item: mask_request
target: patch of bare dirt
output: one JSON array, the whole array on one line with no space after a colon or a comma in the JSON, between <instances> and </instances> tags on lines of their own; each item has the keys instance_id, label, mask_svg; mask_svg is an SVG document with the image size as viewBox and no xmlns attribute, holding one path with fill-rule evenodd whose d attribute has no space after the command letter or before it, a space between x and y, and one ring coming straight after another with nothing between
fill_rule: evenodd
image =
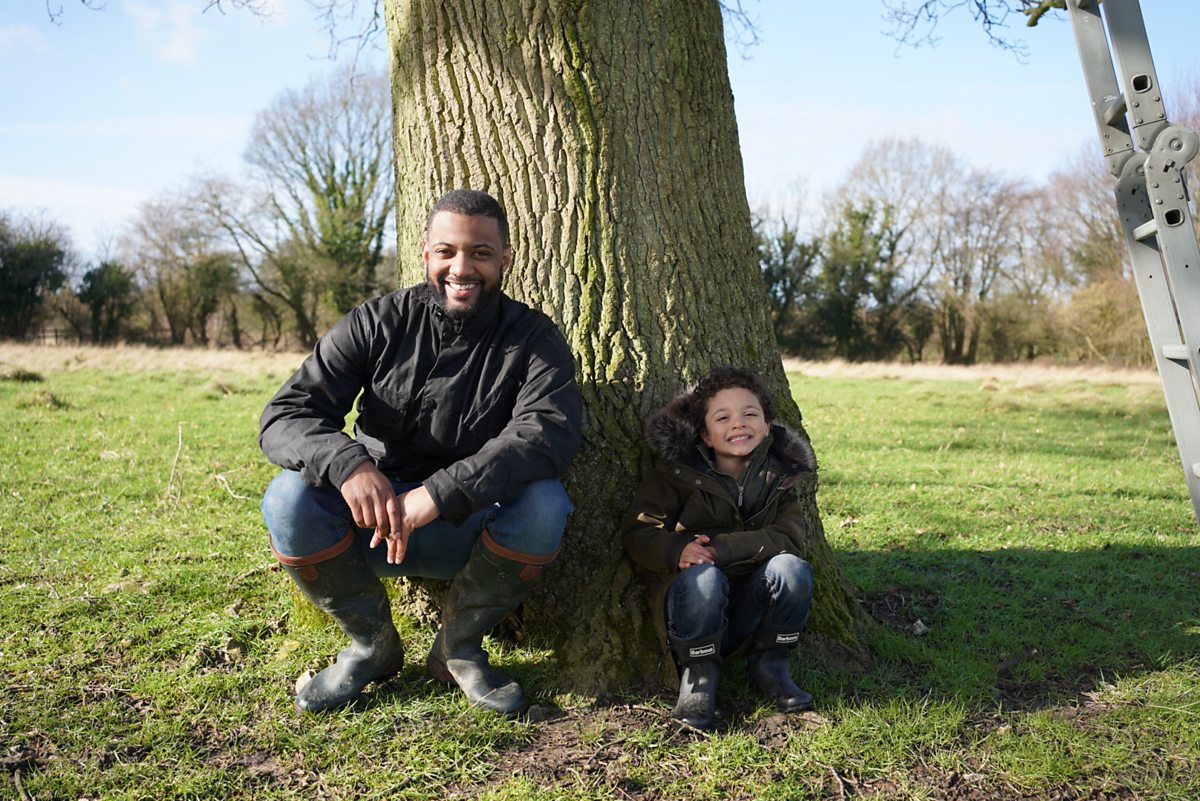
<instances>
[{"instance_id":1,"label":"patch of bare dirt","mask_svg":"<svg viewBox=\"0 0 1200 801\"><path fill-rule=\"evenodd\" d=\"M932 593L914 590L899 586L893 586L881 592L870 593L866 595L866 605L872 617L882 624L920 636L928 632L928 623L940 606L940 598Z\"/></svg>"},{"instance_id":2,"label":"patch of bare dirt","mask_svg":"<svg viewBox=\"0 0 1200 801\"><path fill-rule=\"evenodd\" d=\"M665 770L688 771L686 759L665 767L661 762L661 739L651 754L641 745L648 730L661 730L666 744L684 745L703 740L712 734L683 727L669 718L669 706L656 707L632 704L616 704L583 711L549 716L539 722L530 741L502 755L503 771L497 782L521 775L538 785L563 789L606 788L613 798L655 801L666 798L657 789L645 786L637 776L660 775ZM750 722L744 717L754 710L749 704L723 703L716 731L738 731L753 736L763 748L782 748L796 732L824 725L825 719L815 712L792 715L778 714ZM486 792L486 787L454 787L454 797L471 798ZM761 781L767 783L784 778L764 771Z\"/></svg>"},{"instance_id":3,"label":"patch of bare dirt","mask_svg":"<svg viewBox=\"0 0 1200 801\"><path fill-rule=\"evenodd\" d=\"M661 801L667 797L636 777L690 769L681 755L676 764L663 764L663 748L646 749L642 744L647 730L661 728L669 745L685 746L711 735L683 729L670 721L668 707L619 704L575 713L558 714L540 721L531 739L499 757L503 766L496 783L521 775L540 787L555 787L565 791L604 790L611 798L632 801ZM1139 797L1132 790L1116 787L1078 789L1066 786L1025 790L982 771L941 771L921 764L899 776L861 777L822 764L823 774L808 781L805 797L825 801L859 798L909 799L917 786L924 797L934 801L1127 801ZM737 704L721 704L725 716L717 731L738 731L753 736L764 749L783 748L798 732L825 724L821 714L775 715L753 721L743 717L753 709ZM452 798L476 798L486 793L490 786L451 787ZM790 778L778 770L764 769L753 783L764 787ZM993 729L1010 724L997 713L972 722L981 729ZM755 795L729 795L729 799L753 799Z\"/></svg>"}]
</instances>

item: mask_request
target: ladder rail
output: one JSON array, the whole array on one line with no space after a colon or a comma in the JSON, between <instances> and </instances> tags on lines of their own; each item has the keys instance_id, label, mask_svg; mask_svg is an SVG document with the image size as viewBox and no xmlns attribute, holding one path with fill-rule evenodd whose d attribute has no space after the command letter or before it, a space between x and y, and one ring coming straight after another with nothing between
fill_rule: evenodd
<instances>
[{"instance_id":1,"label":"ladder rail","mask_svg":"<svg viewBox=\"0 0 1200 801\"><path fill-rule=\"evenodd\" d=\"M1131 258L1140 301L1196 517L1200 521L1200 264L1200 254L1183 169L1200 152L1200 138L1190 128L1172 123L1167 118L1138 0L1070 0L1067 6L1108 170L1117 177L1116 200L1123 234Z\"/></svg>"}]
</instances>

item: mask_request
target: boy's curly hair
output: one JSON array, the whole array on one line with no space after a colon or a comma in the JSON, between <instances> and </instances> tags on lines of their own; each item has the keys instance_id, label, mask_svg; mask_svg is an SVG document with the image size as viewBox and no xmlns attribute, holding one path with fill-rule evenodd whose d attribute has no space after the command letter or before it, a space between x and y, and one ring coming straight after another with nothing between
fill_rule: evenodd
<instances>
[{"instance_id":1,"label":"boy's curly hair","mask_svg":"<svg viewBox=\"0 0 1200 801\"><path fill-rule=\"evenodd\" d=\"M687 414L698 433L705 428L705 416L709 402L720 391L731 388L743 388L753 393L758 399L762 407L765 420L774 421L776 411L773 398L761 376L751 369L732 367L721 367L714 370L699 380L688 395Z\"/></svg>"}]
</instances>

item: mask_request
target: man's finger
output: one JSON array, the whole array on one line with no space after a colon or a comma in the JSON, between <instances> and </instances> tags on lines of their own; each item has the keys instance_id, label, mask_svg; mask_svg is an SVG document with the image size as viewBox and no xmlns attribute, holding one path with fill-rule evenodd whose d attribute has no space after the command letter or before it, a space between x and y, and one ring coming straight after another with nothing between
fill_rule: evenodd
<instances>
[{"instance_id":1,"label":"man's finger","mask_svg":"<svg viewBox=\"0 0 1200 801\"><path fill-rule=\"evenodd\" d=\"M374 505L373 514L374 518L373 525L386 537L393 534L395 527L392 519L388 514L388 509L387 500L383 498L377 497L374 500Z\"/></svg>"},{"instance_id":2,"label":"man's finger","mask_svg":"<svg viewBox=\"0 0 1200 801\"><path fill-rule=\"evenodd\" d=\"M354 525L359 526L360 529L373 529L376 524L376 516L374 516L374 506L368 502L365 504L354 504L351 511L354 513Z\"/></svg>"},{"instance_id":3,"label":"man's finger","mask_svg":"<svg viewBox=\"0 0 1200 801\"><path fill-rule=\"evenodd\" d=\"M406 538L401 535L396 535L388 539L388 562L391 564L401 564L405 556L407 543Z\"/></svg>"}]
</instances>

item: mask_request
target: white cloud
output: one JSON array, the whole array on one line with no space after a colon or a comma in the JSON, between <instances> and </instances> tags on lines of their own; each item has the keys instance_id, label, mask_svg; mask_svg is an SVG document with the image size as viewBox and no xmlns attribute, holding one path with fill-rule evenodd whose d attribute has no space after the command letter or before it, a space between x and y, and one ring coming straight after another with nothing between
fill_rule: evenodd
<instances>
[{"instance_id":1,"label":"white cloud","mask_svg":"<svg viewBox=\"0 0 1200 801\"><path fill-rule=\"evenodd\" d=\"M124 11L133 21L139 36L161 61L173 64L187 66L198 64L201 44L200 15L195 4L190 4L176 0L162 5L140 0L126 0L123 4Z\"/></svg>"},{"instance_id":2,"label":"white cloud","mask_svg":"<svg viewBox=\"0 0 1200 801\"><path fill-rule=\"evenodd\" d=\"M20 55L24 52L45 53L50 51L47 41L43 35L28 25L15 25L13 26L0 27L0 58Z\"/></svg>"}]
</instances>

